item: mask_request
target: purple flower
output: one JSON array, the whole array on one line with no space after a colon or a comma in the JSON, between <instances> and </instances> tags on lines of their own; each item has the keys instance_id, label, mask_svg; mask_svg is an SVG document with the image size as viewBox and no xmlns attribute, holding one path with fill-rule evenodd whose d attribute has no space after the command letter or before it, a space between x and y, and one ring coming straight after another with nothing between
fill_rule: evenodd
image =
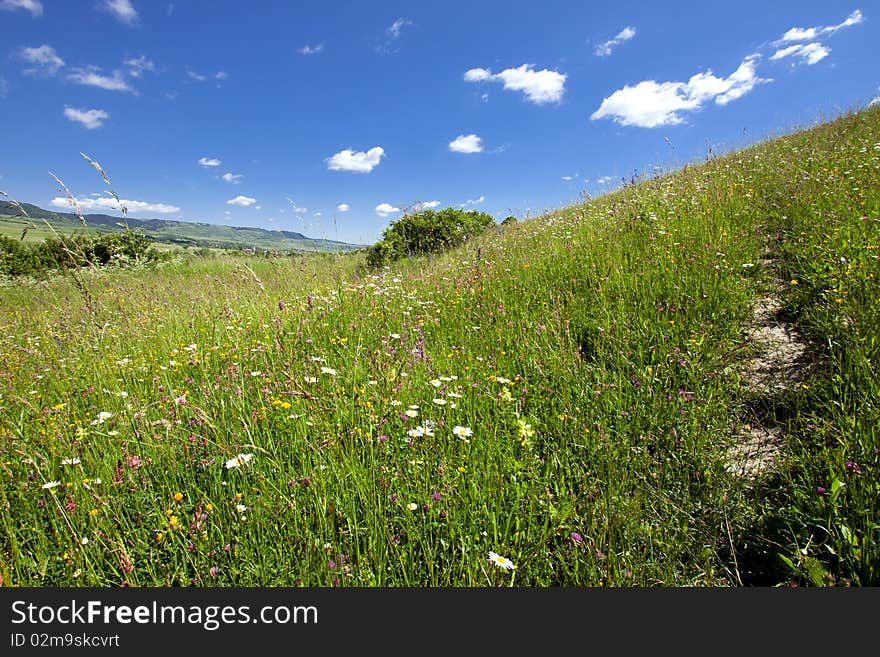
<instances>
[{"instance_id":1,"label":"purple flower","mask_svg":"<svg viewBox=\"0 0 880 657\"><path fill-rule=\"evenodd\" d=\"M856 474L860 473L859 465L851 460L846 462L845 466L847 470Z\"/></svg>"},{"instance_id":2,"label":"purple flower","mask_svg":"<svg viewBox=\"0 0 880 657\"><path fill-rule=\"evenodd\" d=\"M577 532L571 532L570 537L574 542L579 544L583 542L583 537Z\"/></svg>"},{"instance_id":3,"label":"purple flower","mask_svg":"<svg viewBox=\"0 0 880 657\"><path fill-rule=\"evenodd\" d=\"M219 572L219 567L215 566L213 566L209 569L209 573L212 577L216 577Z\"/></svg>"},{"instance_id":4,"label":"purple flower","mask_svg":"<svg viewBox=\"0 0 880 657\"><path fill-rule=\"evenodd\" d=\"M825 488L821 486L820 486L815 490L817 490L817 494L821 496L825 495L826 493L827 492Z\"/></svg>"}]
</instances>

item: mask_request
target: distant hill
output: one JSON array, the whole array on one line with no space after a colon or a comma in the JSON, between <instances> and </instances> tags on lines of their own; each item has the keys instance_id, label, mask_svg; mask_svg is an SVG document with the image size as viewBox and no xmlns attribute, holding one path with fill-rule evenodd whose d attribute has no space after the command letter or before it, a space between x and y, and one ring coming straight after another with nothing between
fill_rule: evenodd
<instances>
[{"instance_id":1,"label":"distant hill","mask_svg":"<svg viewBox=\"0 0 880 657\"><path fill-rule=\"evenodd\" d=\"M312 251L335 252L356 250L362 246L333 240L310 238L298 232L247 227L238 227L203 223L156 219L123 218L104 214L84 214L89 229L104 231L123 231L126 227L143 232L145 236L154 241L186 246L233 249L251 249L305 252ZM24 209L35 223L49 222L59 232L69 233L85 229L76 214L50 211L28 203L21 203ZM0 223L11 225L18 231L23 227L21 214L10 202L0 202Z\"/></svg>"}]
</instances>

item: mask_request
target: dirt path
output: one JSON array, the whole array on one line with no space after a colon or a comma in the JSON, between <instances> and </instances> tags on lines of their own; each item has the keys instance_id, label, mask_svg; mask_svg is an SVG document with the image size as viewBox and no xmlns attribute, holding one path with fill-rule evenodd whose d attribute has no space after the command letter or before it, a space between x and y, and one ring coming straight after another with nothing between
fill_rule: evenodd
<instances>
[{"instance_id":1,"label":"dirt path","mask_svg":"<svg viewBox=\"0 0 880 657\"><path fill-rule=\"evenodd\" d=\"M780 311L782 304L779 296L787 283L775 276L771 293L755 300L752 307L752 318L745 331L746 340L758 348L758 352L745 366L742 372L744 384L753 397L766 401L772 406L773 399L803 379L806 360L807 342L794 326L781 318ZM726 470L736 475L753 479L772 468L780 455L785 434L783 425L754 414L749 423L743 426L735 442L726 451ZM773 270L775 266L775 260L761 260L761 266Z\"/></svg>"}]
</instances>

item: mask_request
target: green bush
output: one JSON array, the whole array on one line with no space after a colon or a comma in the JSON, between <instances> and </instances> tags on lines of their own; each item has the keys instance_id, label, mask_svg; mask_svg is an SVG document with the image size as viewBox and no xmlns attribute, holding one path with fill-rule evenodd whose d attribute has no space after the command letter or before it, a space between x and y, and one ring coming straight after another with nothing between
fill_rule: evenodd
<instances>
[{"instance_id":1,"label":"green bush","mask_svg":"<svg viewBox=\"0 0 880 657\"><path fill-rule=\"evenodd\" d=\"M39 244L28 244L0 235L0 274L8 276L39 275L53 270L92 266L131 266L142 263L156 262L159 256L151 247L150 239L140 233L128 231L117 233L106 233L90 237L80 235L48 238Z\"/></svg>"},{"instance_id":2,"label":"green bush","mask_svg":"<svg viewBox=\"0 0 880 657\"><path fill-rule=\"evenodd\" d=\"M461 245L467 240L481 233L490 226L495 225L495 219L488 214L476 211L467 212L449 207L439 211L429 210L405 214L400 220L393 222L383 233L382 239L367 250L366 262L368 267L375 269L404 257L440 252Z\"/></svg>"}]
</instances>

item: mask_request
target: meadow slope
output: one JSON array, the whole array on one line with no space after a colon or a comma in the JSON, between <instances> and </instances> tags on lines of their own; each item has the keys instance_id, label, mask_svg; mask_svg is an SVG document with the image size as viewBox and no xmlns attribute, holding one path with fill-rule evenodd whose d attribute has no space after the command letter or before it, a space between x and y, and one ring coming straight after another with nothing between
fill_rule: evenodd
<instances>
[{"instance_id":1,"label":"meadow slope","mask_svg":"<svg viewBox=\"0 0 880 657\"><path fill-rule=\"evenodd\" d=\"M820 126L639 182L595 200L491 231L457 250L371 273L362 269L362 254L301 256L272 259L184 259L147 269L82 274L91 304L70 278L0 286L0 575L5 585L138 586L604 586L877 585L880 581L878 354L880 347L880 106ZM771 319L797 329L803 344L798 376L768 389L748 385L748 364L762 349L750 336L756 299L777 296ZM755 426L773 427L779 446L760 470L748 475L731 466L731 454ZM487 559L490 550L511 561L507 569Z\"/></svg>"}]
</instances>

